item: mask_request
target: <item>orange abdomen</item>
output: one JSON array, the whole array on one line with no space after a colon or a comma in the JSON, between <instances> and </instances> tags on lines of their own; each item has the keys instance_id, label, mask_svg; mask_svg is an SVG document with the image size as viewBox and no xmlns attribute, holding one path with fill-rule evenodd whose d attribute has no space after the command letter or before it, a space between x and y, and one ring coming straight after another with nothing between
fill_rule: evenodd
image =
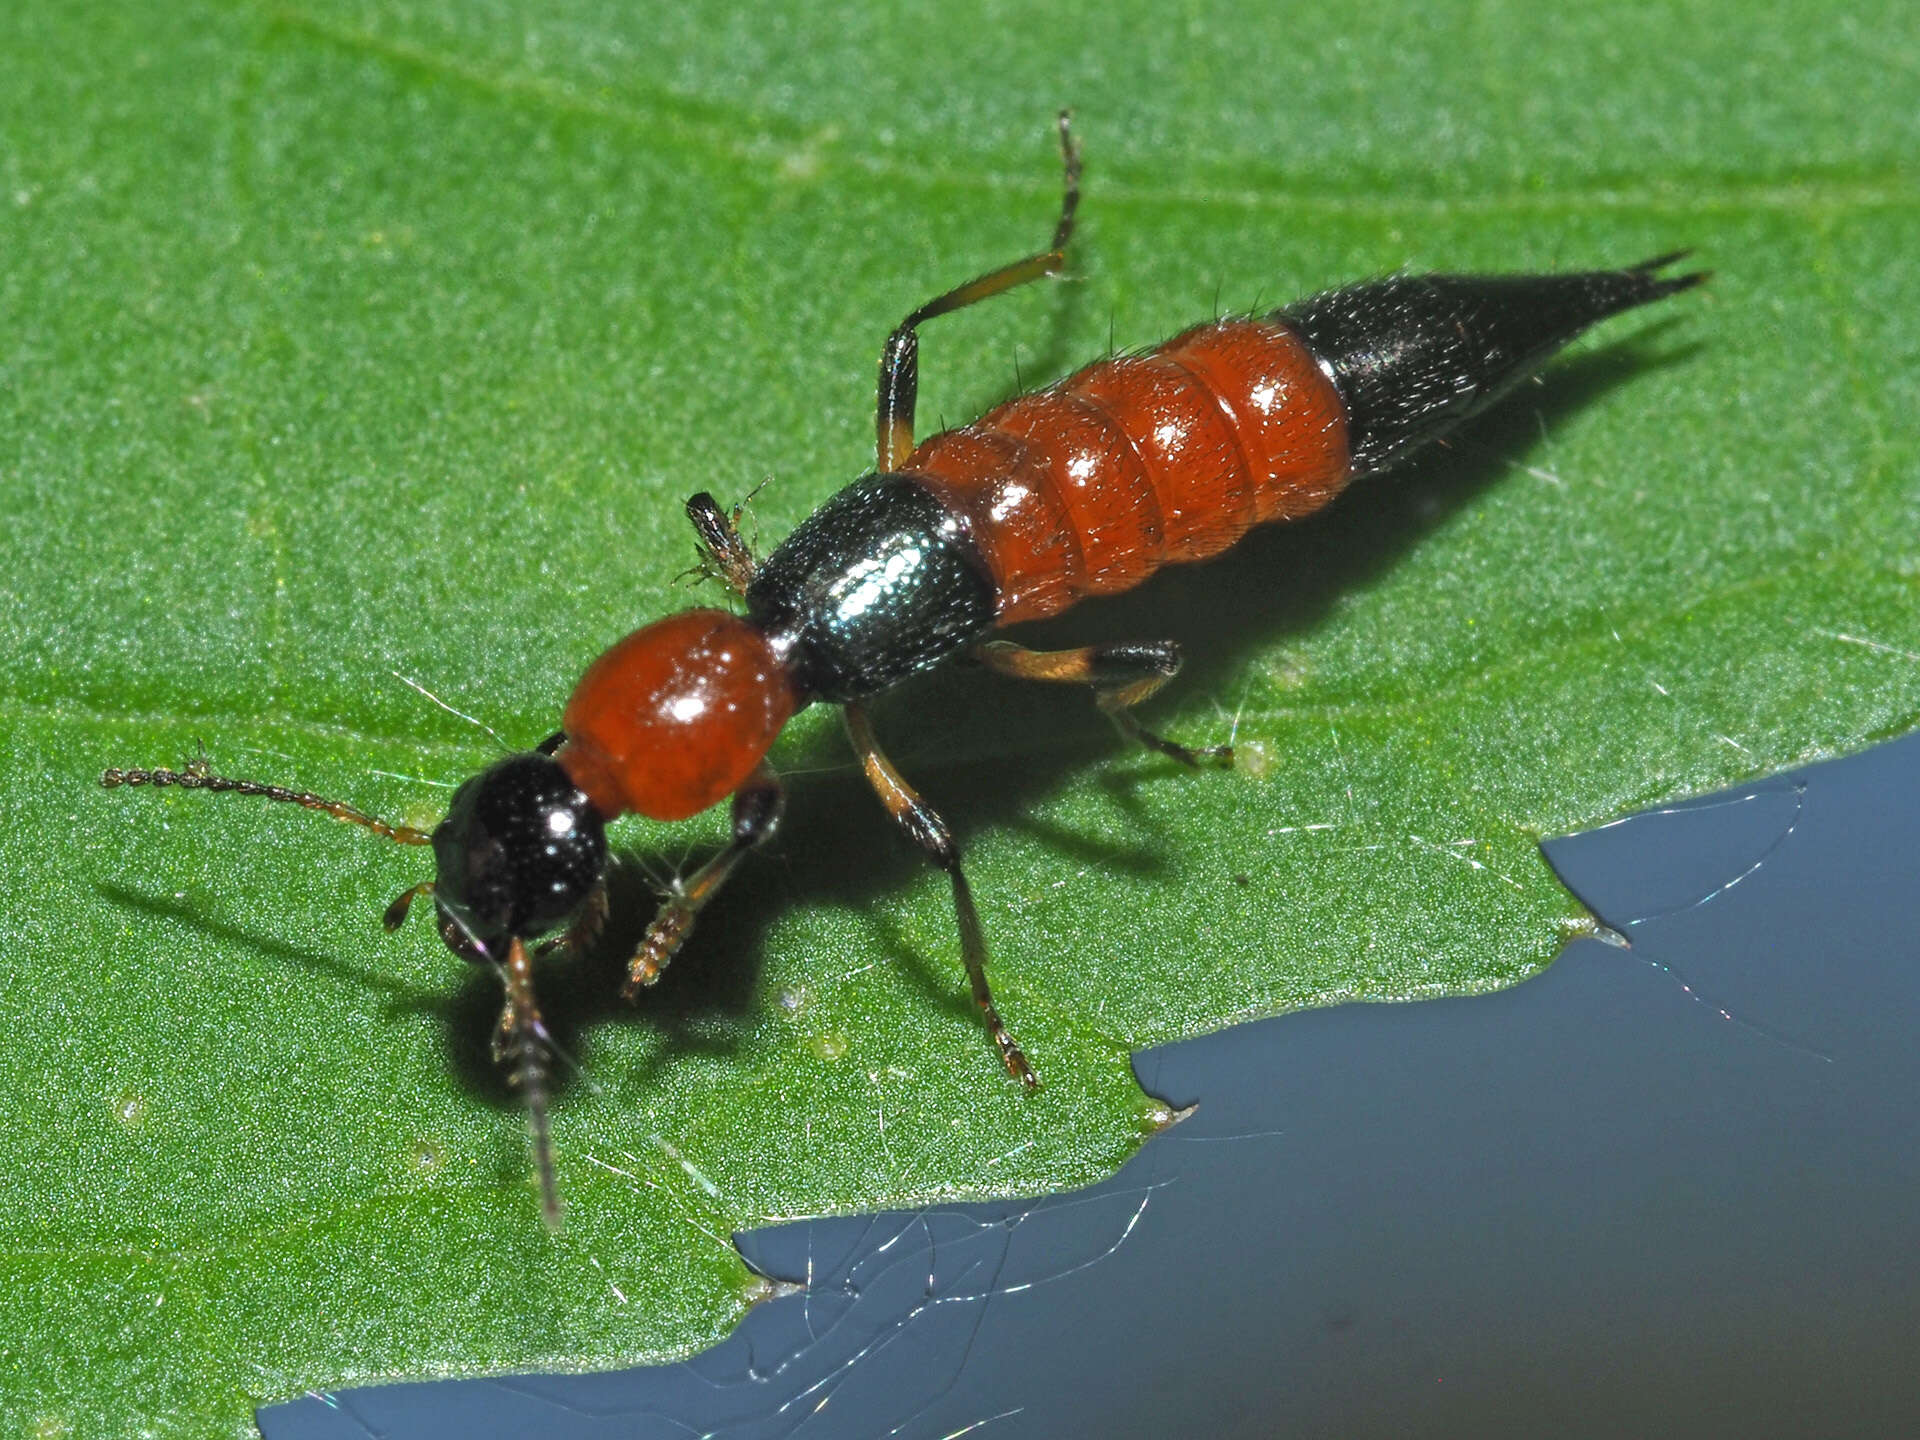
<instances>
[{"instance_id":1,"label":"orange abdomen","mask_svg":"<svg viewBox=\"0 0 1920 1440\"><path fill-rule=\"evenodd\" d=\"M1149 353L1097 362L1047 389L1018 397L967 426L932 436L915 450L901 469L965 520L997 587L997 622L1006 624L1053 615L1081 598L1129 589L1165 564L1205 559L1233 545L1255 523L1309 514L1334 498L1351 472L1345 411L1333 385L1298 337L1268 319L1230 319L1194 327Z\"/></svg>"}]
</instances>

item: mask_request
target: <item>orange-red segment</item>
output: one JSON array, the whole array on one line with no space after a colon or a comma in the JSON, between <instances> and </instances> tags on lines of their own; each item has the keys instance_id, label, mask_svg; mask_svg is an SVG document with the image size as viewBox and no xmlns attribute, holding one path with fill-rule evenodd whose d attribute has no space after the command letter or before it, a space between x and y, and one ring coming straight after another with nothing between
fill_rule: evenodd
<instances>
[{"instance_id":1,"label":"orange-red segment","mask_svg":"<svg viewBox=\"0 0 1920 1440\"><path fill-rule=\"evenodd\" d=\"M690 817L733 793L758 766L796 705L790 682L764 634L749 622L723 611L701 609L674 615L631 633L599 657L586 671L569 701L562 721L567 740L555 757L607 820L631 810L664 822Z\"/></svg>"},{"instance_id":2,"label":"orange-red segment","mask_svg":"<svg viewBox=\"0 0 1920 1440\"><path fill-rule=\"evenodd\" d=\"M1201 560L1228 548L1256 523L1305 515L1332 500L1351 473L1346 414L1337 391L1299 337L1274 320L1232 319L1195 327L1148 354L1098 361L1046 390L1018 397L964 428L929 437L902 467L964 522L996 586L996 620L1002 625L1054 615L1083 597L1129 589L1164 564Z\"/></svg>"}]
</instances>

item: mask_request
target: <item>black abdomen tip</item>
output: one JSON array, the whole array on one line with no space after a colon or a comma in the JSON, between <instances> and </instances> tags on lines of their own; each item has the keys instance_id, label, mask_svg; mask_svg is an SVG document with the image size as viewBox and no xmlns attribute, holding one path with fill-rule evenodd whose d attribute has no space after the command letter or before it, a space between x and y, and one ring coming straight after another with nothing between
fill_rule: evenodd
<instances>
[{"instance_id":1,"label":"black abdomen tip","mask_svg":"<svg viewBox=\"0 0 1920 1440\"><path fill-rule=\"evenodd\" d=\"M1274 318L1300 333L1330 374L1347 408L1355 476L1387 468L1495 403L1584 330L1606 318L1694 287L1710 277L1701 270L1663 278L1658 272L1687 256L1683 249L1620 269L1553 275L1456 276L1440 275L1395 277L1323 293L1276 313Z\"/></svg>"}]
</instances>

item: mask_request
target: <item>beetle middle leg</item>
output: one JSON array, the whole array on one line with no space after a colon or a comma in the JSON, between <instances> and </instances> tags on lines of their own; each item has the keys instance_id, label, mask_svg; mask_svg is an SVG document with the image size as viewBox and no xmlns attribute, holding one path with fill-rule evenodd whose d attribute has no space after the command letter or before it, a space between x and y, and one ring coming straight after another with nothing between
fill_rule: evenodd
<instances>
[{"instance_id":1,"label":"beetle middle leg","mask_svg":"<svg viewBox=\"0 0 1920 1440\"><path fill-rule=\"evenodd\" d=\"M879 748L864 707L856 702L843 705L843 719L866 777L894 821L950 879L963 960L975 1000L994 1039L1009 1074L1031 1091L1038 1083L1032 1067L1006 1027L993 1000L985 970L987 951L985 936L949 827L939 814L914 791Z\"/></svg>"},{"instance_id":2,"label":"beetle middle leg","mask_svg":"<svg viewBox=\"0 0 1920 1440\"><path fill-rule=\"evenodd\" d=\"M1012 677L1047 682L1085 684L1093 688L1096 704L1126 737L1194 768L1206 766L1229 768L1233 765L1233 746L1190 747L1171 741L1140 724L1131 709L1154 694L1178 673L1182 659L1177 642L1163 641L1095 645L1055 651L1037 651L1006 641L987 641L975 647L973 654L989 668Z\"/></svg>"},{"instance_id":3,"label":"beetle middle leg","mask_svg":"<svg viewBox=\"0 0 1920 1440\"><path fill-rule=\"evenodd\" d=\"M1061 111L1057 121L1065 174L1062 206L1049 249L987 273L941 295L912 311L889 336L880 359L877 418L877 473L894 473L914 448L914 422L917 399L918 325L929 319L961 309L1031 281L1058 273L1065 264L1065 249L1072 235L1079 196L1080 152L1070 128L1070 111Z\"/></svg>"},{"instance_id":4,"label":"beetle middle leg","mask_svg":"<svg viewBox=\"0 0 1920 1440\"><path fill-rule=\"evenodd\" d=\"M773 836L784 808L784 790L776 773L764 762L734 795L732 805L732 834L727 846L696 870L689 880L675 882L630 960L622 998L633 1001L641 988L652 985L693 929L698 914L729 877L744 855Z\"/></svg>"}]
</instances>

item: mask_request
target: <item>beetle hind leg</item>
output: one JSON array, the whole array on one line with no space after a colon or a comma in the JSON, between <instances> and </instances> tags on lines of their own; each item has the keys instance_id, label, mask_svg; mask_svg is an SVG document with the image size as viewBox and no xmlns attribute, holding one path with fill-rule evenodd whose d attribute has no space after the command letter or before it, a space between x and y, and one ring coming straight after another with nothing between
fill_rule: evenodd
<instances>
[{"instance_id":1,"label":"beetle hind leg","mask_svg":"<svg viewBox=\"0 0 1920 1440\"><path fill-rule=\"evenodd\" d=\"M1037 651L1006 641L987 641L975 647L974 654L988 668L1012 677L1045 682L1086 684L1093 690L1096 705L1123 735L1150 750L1167 756L1193 768L1232 768L1234 755L1232 744L1192 747L1168 739L1143 725L1133 713L1133 707L1150 698L1178 673L1182 660L1178 645L1173 640L1095 645L1055 651Z\"/></svg>"},{"instance_id":2,"label":"beetle hind leg","mask_svg":"<svg viewBox=\"0 0 1920 1440\"><path fill-rule=\"evenodd\" d=\"M941 816L912 789L880 749L863 706L851 702L842 708L846 727L867 778L893 820L936 866L948 875L951 884L962 957L974 998L1010 1076L1032 1091L1039 1084L1035 1072L997 1010L986 974L987 947L985 934L949 828Z\"/></svg>"}]
</instances>

